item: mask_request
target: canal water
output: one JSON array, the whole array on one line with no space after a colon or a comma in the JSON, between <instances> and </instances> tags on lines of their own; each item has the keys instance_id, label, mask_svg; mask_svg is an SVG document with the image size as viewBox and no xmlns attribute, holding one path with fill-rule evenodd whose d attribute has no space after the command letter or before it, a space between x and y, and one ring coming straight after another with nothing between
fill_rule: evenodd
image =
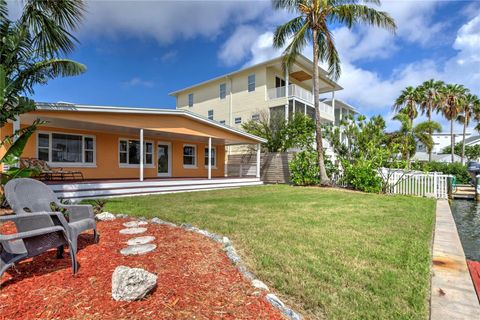
<instances>
[{"instance_id":1,"label":"canal water","mask_svg":"<svg viewBox=\"0 0 480 320\"><path fill-rule=\"evenodd\" d=\"M451 202L451 208L465 254L467 259L471 260L480 261L480 204L475 201L463 200L455 200Z\"/></svg>"}]
</instances>

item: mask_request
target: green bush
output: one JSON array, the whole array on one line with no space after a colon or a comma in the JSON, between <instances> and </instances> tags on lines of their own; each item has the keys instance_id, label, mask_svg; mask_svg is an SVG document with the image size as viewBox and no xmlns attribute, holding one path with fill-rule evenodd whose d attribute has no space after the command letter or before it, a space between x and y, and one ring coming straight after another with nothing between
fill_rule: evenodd
<instances>
[{"instance_id":1,"label":"green bush","mask_svg":"<svg viewBox=\"0 0 480 320\"><path fill-rule=\"evenodd\" d=\"M317 185L320 183L319 174L319 169L317 163L317 157L315 152L311 151L303 151L295 154L292 160L289 164L290 174L290 180L293 185L302 186Z\"/></svg>"},{"instance_id":2,"label":"green bush","mask_svg":"<svg viewBox=\"0 0 480 320\"><path fill-rule=\"evenodd\" d=\"M343 182L347 184L350 187L356 190L373 193L380 193L382 190L382 179L377 173L376 169L372 167L370 162L359 161L353 165L349 163L344 164Z\"/></svg>"},{"instance_id":3,"label":"green bush","mask_svg":"<svg viewBox=\"0 0 480 320\"><path fill-rule=\"evenodd\" d=\"M428 172L440 172L444 174L448 174L452 175L456 177L457 183L465 184L470 182L471 178L467 169L467 166L457 162L455 163L431 162L417 162L412 164L412 170L418 170Z\"/></svg>"}]
</instances>

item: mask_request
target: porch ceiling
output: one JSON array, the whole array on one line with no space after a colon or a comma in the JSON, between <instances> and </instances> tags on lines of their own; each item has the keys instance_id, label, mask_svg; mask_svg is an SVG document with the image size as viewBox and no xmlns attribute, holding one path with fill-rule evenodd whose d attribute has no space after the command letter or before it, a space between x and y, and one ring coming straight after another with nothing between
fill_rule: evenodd
<instances>
[{"instance_id":1,"label":"porch ceiling","mask_svg":"<svg viewBox=\"0 0 480 320\"><path fill-rule=\"evenodd\" d=\"M21 124L32 124L35 120L39 119L46 122L45 126L51 128L67 129L83 131L104 133L120 135L124 135L128 137L132 136L134 137L139 136L139 130L143 128L132 126L128 127L120 125L85 121L45 116L39 116L32 113L21 115ZM167 128L155 128L143 127L145 139L149 138L172 140L177 140L197 142L207 143L209 137L212 137L212 142L215 144L233 145L238 144L250 144L254 142L237 139L227 138L206 133L186 127L178 126L171 126Z\"/></svg>"}]
</instances>

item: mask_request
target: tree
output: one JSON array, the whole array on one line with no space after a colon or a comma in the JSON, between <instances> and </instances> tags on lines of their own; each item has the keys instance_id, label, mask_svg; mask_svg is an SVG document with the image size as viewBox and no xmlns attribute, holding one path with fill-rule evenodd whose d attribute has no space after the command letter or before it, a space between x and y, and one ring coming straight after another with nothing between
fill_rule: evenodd
<instances>
[{"instance_id":1,"label":"tree","mask_svg":"<svg viewBox=\"0 0 480 320\"><path fill-rule=\"evenodd\" d=\"M444 81L439 81L431 79L424 82L419 88L420 98L419 97L420 108L423 114L427 114L428 121L432 121L432 112L438 109L441 101L442 94L442 90L445 85ZM432 161L432 149L428 149L429 157L429 161ZM430 137L432 137L432 131L429 132Z\"/></svg>"},{"instance_id":2,"label":"tree","mask_svg":"<svg viewBox=\"0 0 480 320\"><path fill-rule=\"evenodd\" d=\"M459 122L463 124L462 142L461 163L464 164L465 154L465 145L466 129L469 124L472 117L479 113L480 105L480 100L475 94L467 93L461 107L461 113L457 118ZM478 118L480 115L475 116Z\"/></svg>"},{"instance_id":3,"label":"tree","mask_svg":"<svg viewBox=\"0 0 480 320\"><path fill-rule=\"evenodd\" d=\"M465 97L468 91L464 86L456 84L447 84L442 90L442 102L438 111L442 113L445 118L450 121L451 146L455 146L455 142L453 132L453 124L462 110L462 105L464 102ZM451 162L454 163L454 151L451 147Z\"/></svg>"},{"instance_id":4,"label":"tree","mask_svg":"<svg viewBox=\"0 0 480 320\"><path fill-rule=\"evenodd\" d=\"M319 61L328 63L328 74L337 80L341 74L340 60L330 28L329 24L341 24L351 28L360 23L382 27L394 32L396 28L395 22L388 13L377 10L365 4L360 4L358 0L272 0L275 9L285 9L297 16L277 28L274 35L274 46L281 49L288 43L283 53L283 68L288 71L297 57L308 42L312 43L313 51L313 84L315 115L317 155L320 175L320 184L329 185L330 181L326 172L322 136L322 130L319 105L319 69L318 65ZM364 3L380 5L380 0L364 1Z\"/></svg>"}]
</instances>

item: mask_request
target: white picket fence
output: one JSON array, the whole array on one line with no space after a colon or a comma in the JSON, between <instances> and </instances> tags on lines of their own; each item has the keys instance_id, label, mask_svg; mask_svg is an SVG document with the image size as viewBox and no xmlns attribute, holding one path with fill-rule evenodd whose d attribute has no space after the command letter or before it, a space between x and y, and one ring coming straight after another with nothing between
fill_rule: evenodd
<instances>
[{"instance_id":1,"label":"white picket fence","mask_svg":"<svg viewBox=\"0 0 480 320\"><path fill-rule=\"evenodd\" d=\"M396 194L429 197L440 199L448 199L448 181L449 175L433 172L435 173L428 173L412 171L406 171L394 169L389 169L383 168L380 173L386 181L387 187L386 191L390 194Z\"/></svg>"}]
</instances>

